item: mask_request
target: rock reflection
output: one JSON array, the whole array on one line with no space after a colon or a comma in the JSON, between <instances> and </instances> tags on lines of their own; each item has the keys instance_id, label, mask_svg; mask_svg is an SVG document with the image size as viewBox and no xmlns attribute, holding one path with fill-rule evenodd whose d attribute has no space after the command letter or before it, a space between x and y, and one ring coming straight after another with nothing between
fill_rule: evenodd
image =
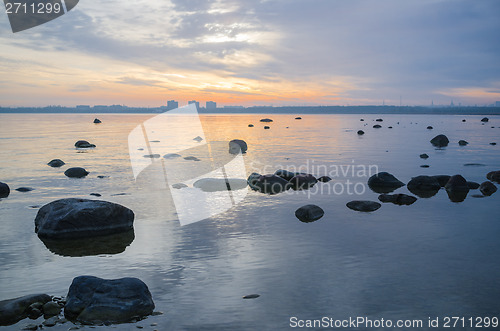
<instances>
[{"instance_id":1,"label":"rock reflection","mask_svg":"<svg viewBox=\"0 0 500 331\"><path fill-rule=\"evenodd\" d=\"M101 255L102 254L112 255L124 252L127 246L131 244L135 238L134 229L126 232L118 234L88 238L67 240L59 240L41 239L47 248L53 253L62 256L77 257Z\"/></svg>"}]
</instances>

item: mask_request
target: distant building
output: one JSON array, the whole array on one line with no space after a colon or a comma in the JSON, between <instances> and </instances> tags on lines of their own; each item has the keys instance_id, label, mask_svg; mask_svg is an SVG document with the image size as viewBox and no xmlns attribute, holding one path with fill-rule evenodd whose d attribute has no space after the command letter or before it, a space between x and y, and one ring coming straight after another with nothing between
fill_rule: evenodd
<instances>
[{"instance_id":1,"label":"distant building","mask_svg":"<svg viewBox=\"0 0 500 331\"><path fill-rule=\"evenodd\" d=\"M216 102L211 101L207 101L206 104L206 109L216 109L217 107Z\"/></svg>"},{"instance_id":2,"label":"distant building","mask_svg":"<svg viewBox=\"0 0 500 331\"><path fill-rule=\"evenodd\" d=\"M195 104L197 109L199 109L199 102L198 102L194 100L190 101L188 101L188 104Z\"/></svg>"},{"instance_id":3,"label":"distant building","mask_svg":"<svg viewBox=\"0 0 500 331\"><path fill-rule=\"evenodd\" d=\"M167 102L167 110L170 110L178 108L178 102L174 100L170 100L168 101Z\"/></svg>"},{"instance_id":4,"label":"distant building","mask_svg":"<svg viewBox=\"0 0 500 331\"><path fill-rule=\"evenodd\" d=\"M500 101L496 101L495 104L496 107L500 107Z\"/></svg>"}]
</instances>

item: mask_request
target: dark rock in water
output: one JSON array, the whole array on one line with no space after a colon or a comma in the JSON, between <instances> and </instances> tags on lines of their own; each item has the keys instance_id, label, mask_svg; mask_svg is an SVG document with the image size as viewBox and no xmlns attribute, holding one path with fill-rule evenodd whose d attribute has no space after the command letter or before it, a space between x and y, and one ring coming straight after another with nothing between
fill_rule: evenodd
<instances>
[{"instance_id":1,"label":"dark rock in water","mask_svg":"<svg viewBox=\"0 0 500 331\"><path fill-rule=\"evenodd\" d=\"M480 186L480 184L476 182L468 181L467 180L467 184L469 188L470 189L474 190L479 188Z\"/></svg>"},{"instance_id":2,"label":"dark rock in water","mask_svg":"<svg viewBox=\"0 0 500 331\"><path fill-rule=\"evenodd\" d=\"M385 203L389 202L398 205L410 205L417 201L417 198L409 195L403 194L391 194L393 195L387 194L380 194L378 198L380 201Z\"/></svg>"},{"instance_id":3,"label":"dark rock in water","mask_svg":"<svg viewBox=\"0 0 500 331\"><path fill-rule=\"evenodd\" d=\"M322 176L317 179L320 182L324 182L324 183L328 182L332 180L333 179L328 176Z\"/></svg>"},{"instance_id":4,"label":"dark rock in water","mask_svg":"<svg viewBox=\"0 0 500 331\"><path fill-rule=\"evenodd\" d=\"M495 142L491 142L490 145L494 145L493 146L498 144Z\"/></svg>"},{"instance_id":5,"label":"dark rock in water","mask_svg":"<svg viewBox=\"0 0 500 331\"><path fill-rule=\"evenodd\" d=\"M147 154L142 156L145 158L160 158L160 154Z\"/></svg>"},{"instance_id":6,"label":"dark rock in water","mask_svg":"<svg viewBox=\"0 0 500 331\"><path fill-rule=\"evenodd\" d=\"M390 126L389 125L388 129L392 129L394 127Z\"/></svg>"},{"instance_id":7,"label":"dark rock in water","mask_svg":"<svg viewBox=\"0 0 500 331\"><path fill-rule=\"evenodd\" d=\"M491 182L490 181L486 181L482 183L481 184L479 188L481 192L484 196L490 196L497 191L497 187Z\"/></svg>"},{"instance_id":8,"label":"dark rock in water","mask_svg":"<svg viewBox=\"0 0 500 331\"><path fill-rule=\"evenodd\" d=\"M42 309L45 316L53 316L58 315L61 311L61 307L56 302L50 301L43 305Z\"/></svg>"},{"instance_id":9,"label":"dark rock in water","mask_svg":"<svg viewBox=\"0 0 500 331\"><path fill-rule=\"evenodd\" d=\"M90 173L83 168L79 167L73 167L68 169L63 173L68 177L73 178L81 178L86 176Z\"/></svg>"},{"instance_id":10,"label":"dark rock in water","mask_svg":"<svg viewBox=\"0 0 500 331\"><path fill-rule=\"evenodd\" d=\"M73 198L67 198L54 201L45 205L39 210L35 219L35 231L41 239L69 239L82 238L107 235L125 232L133 229L134 214L132 210L118 204L99 200L93 200Z\"/></svg>"},{"instance_id":11,"label":"dark rock in water","mask_svg":"<svg viewBox=\"0 0 500 331\"><path fill-rule=\"evenodd\" d=\"M444 187L451 177L452 176L446 175L437 175L433 176L430 176L436 179L441 187Z\"/></svg>"},{"instance_id":12,"label":"dark rock in water","mask_svg":"<svg viewBox=\"0 0 500 331\"><path fill-rule=\"evenodd\" d=\"M33 188L27 187L18 187L20 188L16 188L15 190L21 192L28 192L34 190Z\"/></svg>"},{"instance_id":13,"label":"dark rock in water","mask_svg":"<svg viewBox=\"0 0 500 331\"><path fill-rule=\"evenodd\" d=\"M486 177L491 181L495 182L500 183L500 170L496 171L492 171L488 173Z\"/></svg>"},{"instance_id":14,"label":"dark rock in water","mask_svg":"<svg viewBox=\"0 0 500 331\"><path fill-rule=\"evenodd\" d=\"M171 159L181 157L181 155L174 153L168 153L170 154L166 154L162 157L166 159Z\"/></svg>"},{"instance_id":15,"label":"dark rock in water","mask_svg":"<svg viewBox=\"0 0 500 331\"><path fill-rule=\"evenodd\" d=\"M420 158L425 159L429 158L429 155L424 153L425 154L420 154Z\"/></svg>"},{"instance_id":16,"label":"dark rock in water","mask_svg":"<svg viewBox=\"0 0 500 331\"><path fill-rule=\"evenodd\" d=\"M434 128L431 126L427 126L427 129L432 130Z\"/></svg>"},{"instance_id":17,"label":"dark rock in water","mask_svg":"<svg viewBox=\"0 0 500 331\"><path fill-rule=\"evenodd\" d=\"M360 119L360 121L364 121L364 119Z\"/></svg>"},{"instance_id":18,"label":"dark rock in water","mask_svg":"<svg viewBox=\"0 0 500 331\"><path fill-rule=\"evenodd\" d=\"M247 295L243 296L243 299L254 299L260 297L260 295L258 294L249 294L251 295Z\"/></svg>"},{"instance_id":19,"label":"dark rock in water","mask_svg":"<svg viewBox=\"0 0 500 331\"><path fill-rule=\"evenodd\" d=\"M49 166L54 167L60 167L66 164L65 163L65 162L59 159L55 159L51 160L48 164Z\"/></svg>"},{"instance_id":20,"label":"dark rock in water","mask_svg":"<svg viewBox=\"0 0 500 331\"><path fill-rule=\"evenodd\" d=\"M278 169L274 174L274 175L278 176L288 181L289 181L294 177L297 175L301 175L299 174L305 175L305 173L291 172L287 170L282 169Z\"/></svg>"},{"instance_id":21,"label":"dark rock in water","mask_svg":"<svg viewBox=\"0 0 500 331\"><path fill-rule=\"evenodd\" d=\"M102 195L98 193L90 193L91 197L92 196L100 197Z\"/></svg>"},{"instance_id":22,"label":"dark rock in water","mask_svg":"<svg viewBox=\"0 0 500 331\"><path fill-rule=\"evenodd\" d=\"M94 124L98 124L103 122L99 119L97 118L95 118L93 122Z\"/></svg>"},{"instance_id":23,"label":"dark rock in water","mask_svg":"<svg viewBox=\"0 0 500 331\"><path fill-rule=\"evenodd\" d=\"M297 120L301 120L303 118L299 117L294 118Z\"/></svg>"},{"instance_id":24,"label":"dark rock in water","mask_svg":"<svg viewBox=\"0 0 500 331\"><path fill-rule=\"evenodd\" d=\"M150 142L154 143L158 143L161 141L159 140L152 140Z\"/></svg>"},{"instance_id":25,"label":"dark rock in water","mask_svg":"<svg viewBox=\"0 0 500 331\"><path fill-rule=\"evenodd\" d=\"M463 140L459 140L458 144L461 146L465 146L469 144L467 141Z\"/></svg>"},{"instance_id":26,"label":"dark rock in water","mask_svg":"<svg viewBox=\"0 0 500 331\"><path fill-rule=\"evenodd\" d=\"M358 200L356 201L351 201L346 204L346 206L350 209L363 212L370 212L378 210L381 206L381 204L377 202L371 201L364 201Z\"/></svg>"},{"instance_id":27,"label":"dark rock in water","mask_svg":"<svg viewBox=\"0 0 500 331\"><path fill-rule=\"evenodd\" d=\"M46 294L36 294L32 295L28 295L18 298L0 301L0 326L5 326L17 323L19 321L27 317L28 317L28 309L32 304L37 303L45 304L47 302L51 301L51 297Z\"/></svg>"},{"instance_id":28,"label":"dark rock in water","mask_svg":"<svg viewBox=\"0 0 500 331\"><path fill-rule=\"evenodd\" d=\"M98 174L97 178L102 179L108 178L111 176L99 175Z\"/></svg>"},{"instance_id":29,"label":"dark rock in water","mask_svg":"<svg viewBox=\"0 0 500 331\"><path fill-rule=\"evenodd\" d=\"M202 161L196 157L192 156L188 156L183 158L186 160L197 161Z\"/></svg>"},{"instance_id":30,"label":"dark rock in water","mask_svg":"<svg viewBox=\"0 0 500 331\"><path fill-rule=\"evenodd\" d=\"M254 127L254 125L253 124L249 124L248 127Z\"/></svg>"},{"instance_id":31,"label":"dark rock in water","mask_svg":"<svg viewBox=\"0 0 500 331\"><path fill-rule=\"evenodd\" d=\"M275 194L282 192L288 189L290 185L288 181L278 176L274 175L261 175L254 173L249 176L247 181L250 187L254 190L256 190L262 193Z\"/></svg>"},{"instance_id":32,"label":"dark rock in water","mask_svg":"<svg viewBox=\"0 0 500 331\"><path fill-rule=\"evenodd\" d=\"M445 188L448 191L468 191L469 187L468 183L465 178L460 175L455 175L450 177L449 181L446 183Z\"/></svg>"},{"instance_id":33,"label":"dark rock in water","mask_svg":"<svg viewBox=\"0 0 500 331\"><path fill-rule=\"evenodd\" d=\"M198 188L205 192L213 192L233 190L238 190L243 189L247 187L247 181L243 179L235 178L202 178L193 183L193 187Z\"/></svg>"},{"instance_id":34,"label":"dark rock in water","mask_svg":"<svg viewBox=\"0 0 500 331\"><path fill-rule=\"evenodd\" d=\"M464 164L464 166L473 167L479 167L486 166L485 164L477 163L468 163Z\"/></svg>"},{"instance_id":35,"label":"dark rock in water","mask_svg":"<svg viewBox=\"0 0 500 331\"><path fill-rule=\"evenodd\" d=\"M481 119L481 122L488 122L489 120L489 118L485 117Z\"/></svg>"},{"instance_id":36,"label":"dark rock in water","mask_svg":"<svg viewBox=\"0 0 500 331\"><path fill-rule=\"evenodd\" d=\"M429 165L423 164L425 165L420 165L421 168L428 168L431 166Z\"/></svg>"},{"instance_id":37,"label":"dark rock in water","mask_svg":"<svg viewBox=\"0 0 500 331\"><path fill-rule=\"evenodd\" d=\"M449 144L449 140L445 135L441 134L435 137L430 141L431 143L432 144L437 147L444 147L448 145Z\"/></svg>"},{"instance_id":38,"label":"dark rock in water","mask_svg":"<svg viewBox=\"0 0 500 331\"><path fill-rule=\"evenodd\" d=\"M368 181L369 186L374 192L379 193L389 193L400 187L406 185L400 181L395 177L391 174L386 172L380 172L370 177Z\"/></svg>"},{"instance_id":39,"label":"dark rock in water","mask_svg":"<svg viewBox=\"0 0 500 331\"><path fill-rule=\"evenodd\" d=\"M264 129L270 129L270 127L268 126L264 126Z\"/></svg>"},{"instance_id":40,"label":"dark rock in water","mask_svg":"<svg viewBox=\"0 0 500 331\"><path fill-rule=\"evenodd\" d=\"M192 139L196 141L199 142L203 141L203 138L199 136L196 137Z\"/></svg>"},{"instance_id":41,"label":"dark rock in water","mask_svg":"<svg viewBox=\"0 0 500 331\"><path fill-rule=\"evenodd\" d=\"M48 327L52 327L56 325L57 323L61 322L61 321L58 316L54 316L52 317L51 317L42 322L42 326Z\"/></svg>"},{"instance_id":42,"label":"dark rock in water","mask_svg":"<svg viewBox=\"0 0 500 331\"><path fill-rule=\"evenodd\" d=\"M120 196L131 195L128 193L118 193L114 194L111 194L111 196Z\"/></svg>"},{"instance_id":43,"label":"dark rock in water","mask_svg":"<svg viewBox=\"0 0 500 331\"><path fill-rule=\"evenodd\" d=\"M248 149L247 144L245 141L237 139L236 139L229 141L229 153L234 154L242 153L246 153L247 149Z\"/></svg>"},{"instance_id":44,"label":"dark rock in water","mask_svg":"<svg viewBox=\"0 0 500 331\"><path fill-rule=\"evenodd\" d=\"M122 253L132 243L135 238L134 229L121 233L109 235L77 239L41 239L45 246L53 253L61 256L70 257L77 257L105 255L113 255Z\"/></svg>"},{"instance_id":45,"label":"dark rock in water","mask_svg":"<svg viewBox=\"0 0 500 331\"><path fill-rule=\"evenodd\" d=\"M357 133L359 135L363 135L365 132L362 130L358 130Z\"/></svg>"},{"instance_id":46,"label":"dark rock in water","mask_svg":"<svg viewBox=\"0 0 500 331\"><path fill-rule=\"evenodd\" d=\"M176 189L180 189L188 187L186 184L182 183L175 183L177 184L174 184L173 183L172 188Z\"/></svg>"},{"instance_id":47,"label":"dark rock in water","mask_svg":"<svg viewBox=\"0 0 500 331\"><path fill-rule=\"evenodd\" d=\"M441 186L438 180L433 176L427 176L423 175L421 176L413 177L407 185L408 190L412 193L416 195L421 198L429 198L435 195L440 190Z\"/></svg>"},{"instance_id":48,"label":"dark rock in water","mask_svg":"<svg viewBox=\"0 0 500 331\"><path fill-rule=\"evenodd\" d=\"M458 203L459 202L463 202L466 198L468 194L469 191L450 191L446 190L447 194L450 200L450 201Z\"/></svg>"},{"instance_id":49,"label":"dark rock in water","mask_svg":"<svg viewBox=\"0 0 500 331\"><path fill-rule=\"evenodd\" d=\"M381 128L382 126L377 124L372 127L374 128Z\"/></svg>"},{"instance_id":50,"label":"dark rock in water","mask_svg":"<svg viewBox=\"0 0 500 331\"><path fill-rule=\"evenodd\" d=\"M466 122L466 120L464 119L462 119L462 122Z\"/></svg>"},{"instance_id":51,"label":"dark rock in water","mask_svg":"<svg viewBox=\"0 0 500 331\"><path fill-rule=\"evenodd\" d=\"M305 205L299 208L295 211L295 215L301 222L308 223L313 222L323 217L324 213L323 209L316 205L310 204L309 205Z\"/></svg>"},{"instance_id":52,"label":"dark rock in water","mask_svg":"<svg viewBox=\"0 0 500 331\"><path fill-rule=\"evenodd\" d=\"M92 144L87 141L83 140L80 140L76 142L75 145L76 148L93 148L97 146L93 144Z\"/></svg>"},{"instance_id":53,"label":"dark rock in water","mask_svg":"<svg viewBox=\"0 0 500 331\"><path fill-rule=\"evenodd\" d=\"M137 278L125 278L109 280L91 276L80 276L74 278L68 293L64 313L67 319L87 324L104 323L118 323L127 322L139 319L151 314L155 306L150 292L146 284Z\"/></svg>"},{"instance_id":54,"label":"dark rock in water","mask_svg":"<svg viewBox=\"0 0 500 331\"><path fill-rule=\"evenodd\" d=\"M273 122L273 120L272 119L264 118L265 119L261 119L260 122Z\"/></svg>"},{"instance_id":55,"label":"dark rock in water","mask_svg":"<svg viewBox=\"0 0 500 331\"><path fill-rule=\"evenodd\" d=\"M314 186L317 182L317 180L313 175L309 174L299 174L295 176L288 182L290 183L290 187L295 190L303 190L308 189Z\"/></svg>"},{"instance_id":56,"label":"dark rock in water","mask_svg":"<svg viewBox=\"0 0 500 331\"><path fill-rule=\"evenodd\" d=\"M378 122L382 122L384 120L380 118L375 120Z\"/></svg>"}]
</instances>

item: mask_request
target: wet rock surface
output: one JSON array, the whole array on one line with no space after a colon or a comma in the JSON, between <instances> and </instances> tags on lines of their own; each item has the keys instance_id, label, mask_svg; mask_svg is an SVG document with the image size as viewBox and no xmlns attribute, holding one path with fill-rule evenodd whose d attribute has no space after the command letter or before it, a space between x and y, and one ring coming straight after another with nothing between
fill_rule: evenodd
<instances>
[{"instance_id":1,"label":"wet rock surface","mask_svg":"<svg viewBox=\"0 0 500 331\"><path fill-rule=\"evenodd\" d=\"M364 212L372 212L378 210L381 206L381 204L377 202L373 201L355 200L357 201L351 201L346 204L346 206L350 209L357 211Z\"/></svg>"},{"instance_id":2,"label":"wet rock surface","mask_svg":"<svg viewBox=\"0 0 500 331\"><path fill-rule=\"evenodd\" d=\"M317 205L309 204L310 205L306 205L299 208L295 211L295 215L301 222L308 223L313 222L321 218L324 214L324 210L318 206Z\"/></svg>"}]
</instances>

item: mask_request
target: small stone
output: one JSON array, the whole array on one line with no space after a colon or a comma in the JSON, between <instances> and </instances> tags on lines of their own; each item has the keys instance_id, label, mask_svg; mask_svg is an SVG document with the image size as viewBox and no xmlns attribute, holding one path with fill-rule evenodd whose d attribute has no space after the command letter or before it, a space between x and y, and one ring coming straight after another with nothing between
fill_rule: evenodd
<instances>
[{"instance_id":1,"label":"small stone","mask_svg":"<svg viewBox=\"0 0 500 331\"><path fill-rule=\"evenodd\" d=\"M68 177L73 178L82 178L88 175L90 173L83 168L79 167L73 167L68 169L63 173Z\"/></svg>"},{"instance_id":2,"label":"small stone","mask_svg":"<svg viewBox=\"0 0 500 331\"><path fill-rule=\"evenodd\" d=\"M428 131L429 130L432 130L434 128L431 126L427 126Z\"/></svg>"},{"instance_id":3,"label":"small stone","mask_svg":"<svg viewBox=\"0 0 500 331\"><path fill-rule=\"evenodd\" d=\"M469 144L467 141L463 140L459 140L458 144L461 146L465 146Z\"/></svg>"},{"instance_id":4,"label":"small stone","mask_svg":"<svg viewBox=\"0 0 500 331\"><path fill-rule=\"evenodd\" d=\"M97 118L95 118L93 122L95 124L99 124L103 122L99 119Z\"/></svg>"},{"instance_id":5,"label":"small stone","mask_svg":"<svg viewBox=\"0 0 500 331\"><path fill-rule=\"evenodd\" d=\"M466 119L462 119L462 122L466 122Z\"/></svg>"},{"instance_id":6,"label":"small stone","mask_svg":"<svg viewBox=\"0 0 500 331\"><path fill-rule=\"evenodd\" d=\"M80 140L76 142L75 145L76 148L93 148L97 146L93 144L92 144L87 141L83 140Z\"/></svg>"},{"instance_id":7,"label":"small stone","mask_svg":"<svg viewBox=\"0 0 500 331\"><path fill-rule=\"evenodd\" d=\"M364 212L370 212L378 210L381 206L381 204L377 202L371 201L367 201L358 200L354 201L350 201L345 205L350 209L357 211Z\"/></svg>"},{"instance_id":8,"label":"small stone","mask_svg":"<svg viewBox=\"0 0 500 331\"><path fill-rule=\"evenodd\" d=\"M474 190L479 188L480 186L480 184L476 182L468 181L467 180L467 184L469 188L469 189L473 189Z\"/></svg>"},{"instance_id":9,"label":"small stone","mask_svg":"<svg viewBox=\"0 0 500 331\"><path fill-rule=\"evenodd\" d=\"M301 222L308 223L313 222L323 217L324 213L323 209L318 206L310 204L311 205L306 205L299 208L295 211L295 215Z\"/></svg>"},{"instance_id":10,"label":"small stone","mask_svg":"<svg viewBox=\"0 0 500 331\"><path fill-rule=\"evenodd\" d=\"M258 294L249 294L251 295L247 295L243 296L243 299L254 299L260 297L260 295Z\"/></svg>"},{"instance_id":11,"label":"small stone","mask_svg":"<svg viewBox=\"0 0 500 331\"><path fill-rule=\"evenodd\" d=\"M320 182L324 182L324 183L328 182L332 180L333 179L328 176L322 176L317 179Z\"/></svg>"},{"instance_id":12,"label":"small stone","mask_svg":"<svg viewBox=\"0 0 500 331\"><path fill-rule=\"evenodd\" d=\"M425 165L427 164L423 165L420 165L421 168L428 168L431 166L429 165Z\"/></svg>"},{"instance_id":13,"label":"small stone","mask_svg":"<svg viewBox=\"0 0 500 331\"><path fill-rule=\"evenodd\" d=\"M357 133L359 135L363 135L366 133L362 130L358 130Z\"/></svg>"},{"instance_id":14,"label":"small stone","mask_svg":"<svg viewBox=\"0 0 500 331\"><path fill-rule=\"evenodd\" d=\"M254 127L254 125L253 124L249 124L248 127Z\"/></svg>"},{"instance_id":15,"label":"small stone","mask_svg":"<svg viewBox=\"0 0 500 331\"><path fill-rule=\"evenodd\" d=\"M485 117L481 119L481 122L487 122L490 120L486 117Z\"/></svg>"},{"instance_id":16,"label":"small stone","mask_svg":"<svg viewBox=\"0 0 500 331\"><path fill-rule=\"evenodd\" d=\"M58 316L54 316L47 319L43 322L42 321L42 325L48 327L52 327L56 325L59 321L59 317Z\"/></svg>"},{"instance_id":17,"label":"small stone","mask_svg":"<svg viewBox=\"0 0 500 331\"><path fill-rule=\"evenodd\" d=\"M66 164L65 163L65 162L59 159L54 159L47 163L47 164L52 167L60 167Z\"/></svg>"},{"instance_id":18,"label":"small stone","mask_svg":"<svg viewBox=\"0 0 500 331\"><path fill-rule=\"evenodd\" d=\"M97 178L102 179L108 178L111 176L98 175Z\"/></svg>"},{"instance_id":19,"label":"small stone","mask_svg":"<svg viewBox=\"0 0 500 331\"><path fill-rule=\"evenodd\" d=\"M174 153L168 153L170 154L166 154L162 157L166 159L171 159L181 157L181 155Z\"/></svg>"},{"instance_id":20,"label":"small stone","mask_svg":"<svg viewBox=\"0 0 500 331\"><path fill-rule=\"evenodd\" d=\"M90 193L91 197L92 196L100 197L102 195L98 193Z\"/></svg>"},{"instance_id":21,"label":"small stone","mask_svg":"<svg viewBox=\"0 0 500 331\"><path fill-rule=\"evenodd\" d=\"M420 154L420 158L425 159L429 158L429 155L424 153L425 154Z\"/></svg>"},{"instance_id":22,"label":"small stone","mask_svg":"<svg viewBox=\"0 0 500 331\"><path fill-rule=\"evenodd\" d=\"M375 120L378 122L382 122L384 120L380 118Z\"/></svg>"},{"instance_id":23,"label":"small stone","mask_svg":"<svg viewBox=\"0 0 500 331\"><path fill-rule=\"evenodd\" d=\"M199 136L196 137L192 139L196 141L199 142L203 141L203 138Z\"/></svg>"},{"instance_id":24,"label":"small stone","mask_svg":"<svg viewBox=\"0 0 500 331\"><path fill-rule=\"evenodd\" d=\"M303 118L299 117L296 117L295 120L301 120Z\"/></svg>"},{"instance_id":25,"label":"small stone","mask_svg":"<svg viewBox=\"0 0 500 331\"><path fill-rule=\"evenodd\" d=\"M192 156L188 156L183 158L186 160L197 161L202 161L196 157Z\"/></svg>"},{"instance_id":26,"label":"small stone","mask_svg":"<svg viewBox=\"0 0 500 331\"><path fill-rule=\"evenodd\" d=\"M272 119L264 118L265 119L261 119L260 122L273 122L273 120Z\"/></svg>"},{"instance_id":27,"label":"small stone","mask_svg":"<svg viewBox=\"0 0 500 331\"><path fill-rule=\"evenodd\" d=\"M479 188L481 192L484 196L490 196L497 191L497 187L491 182L490 181L486 181L482 183L481 184Z\"/></svg>"},{"instance_id":28,"label":"small stone","mask_svg":"<svg viewBox=\"0 0 500 331\"><path fill-rule=\"evenodd\" d=\"M374 128L381 128L382 126L377 124L372 127Z\"/></svg>"},{"instance_id":29,"label":"small stone","mask_svg":"<svg viewBox=\"0 0 500 331\"><path fill-rule=\"evenodd\" d=\"M264 129L270 129L270 127L268 126L264 126Z\"/></svg>"},{"instance_id":30,"label":"small stone","mask_svg":"<svg viewBox=\"0 0 500 331\"><path fill-rule=\"evenodd\" d=\"M144 158L160 158L160 154L146 154L148 155L143 155Z\"/></svg>"},{"instance_id":31,"label":"small stone","mask_svg":"<svg viewBox=\"0 0 500 331\"><path fill-rule=\"evenodd\" d=\"M498 144L495 142L491 142L490 145L494 145L493 146Z\"/></svg>"},{"instance_id":32,"label":"small stone","mask_svg":"<svg viewBox=\"0 0 500 331\"><path fill-rule=\"evenodd\" d=\"M29 192L35 189L28 187L18 187L20 188L16 188L15 190L21 192Z\"/></svg>"},{"instance_id":33,"label":"small stone","mask_svg":"<svg viewBox=\"0 0 500 331\"><path fill-rule=\"evenodd\" d=\"M390 126L389 125L388 129L392 129L394 127Z\"/></svg>"},{"instance_id":34,"label":"small stone","mask_svg":"<svg viewBox=\"0 0 500 331\"><path fill-rule=\"evenodd\" d=\"M40 308L36 308L28 309L27 315L28 317L29 318L34 320L39 318L39 317L43 315L42 311L41 310L41 306Z\"/></svg>"},{"instance_id":35,"label":"small stone","mask_svg":"<svg viewBox=\"0 0 500 331\"><path fill-rule=\"evenodd\" d=\"M417 198L409 195L403 194L392 194L394 195L386 194L380 194L378 198L380 201L385 203L388 202L398 205L410 205L417 201Z\"/></svg>"},{"instance_id":36,"label":"small stone","mask_svg":"<svg viewBox=\"0 0 500 331\"><path fill-rule=\"evenodd\" d=\"M151 316L156 316L163 315L163 312L159 311L155 311L151 313Z\"/></svg>"},{"instance_id":37,"label":"small stone","mask_svg":"<svg viewBox=\"0 0 500 331\"><path fill-rule=\"evenodd\" d=\"M175 184L174 184L171 186L175 189L180 189L188 187L186 184L182 183L177 183Z\"/></svg>"},{"instance_id":38,"label":"small stone","mask_svg":"<svg viewBox=\"0 0 500 331\"><path fill-rule=\"evenodd\" d=\"M44 315L48 316L52 316L57 315L61 312L61 308L56 302L50 301L52 302L47 302L47 303L43 305L43 311Z\"/></svg>"},{"instance_id":39,"label":"small stone","mask_svg":"<svg viewBox=\"0 0 500 331\"><path fill-rule=\"evenodd\" d=\"M246 152L248 148L247 143L243 140L238 139L234 139L229 142L229 153L234 154L242 153L246 153Z\"/></svg>"},{"instance_id":40,"label":"small stone","mask_svg":"<svg viewBox=\"0 0 500 331\"><path fill-rule=\"evenodd\" d=\"M445 135L441 134L436 136L430 141L434 146L439 147L444 147L448 145L449 144L449 140Z\"/></svg>"}]
</instances>

